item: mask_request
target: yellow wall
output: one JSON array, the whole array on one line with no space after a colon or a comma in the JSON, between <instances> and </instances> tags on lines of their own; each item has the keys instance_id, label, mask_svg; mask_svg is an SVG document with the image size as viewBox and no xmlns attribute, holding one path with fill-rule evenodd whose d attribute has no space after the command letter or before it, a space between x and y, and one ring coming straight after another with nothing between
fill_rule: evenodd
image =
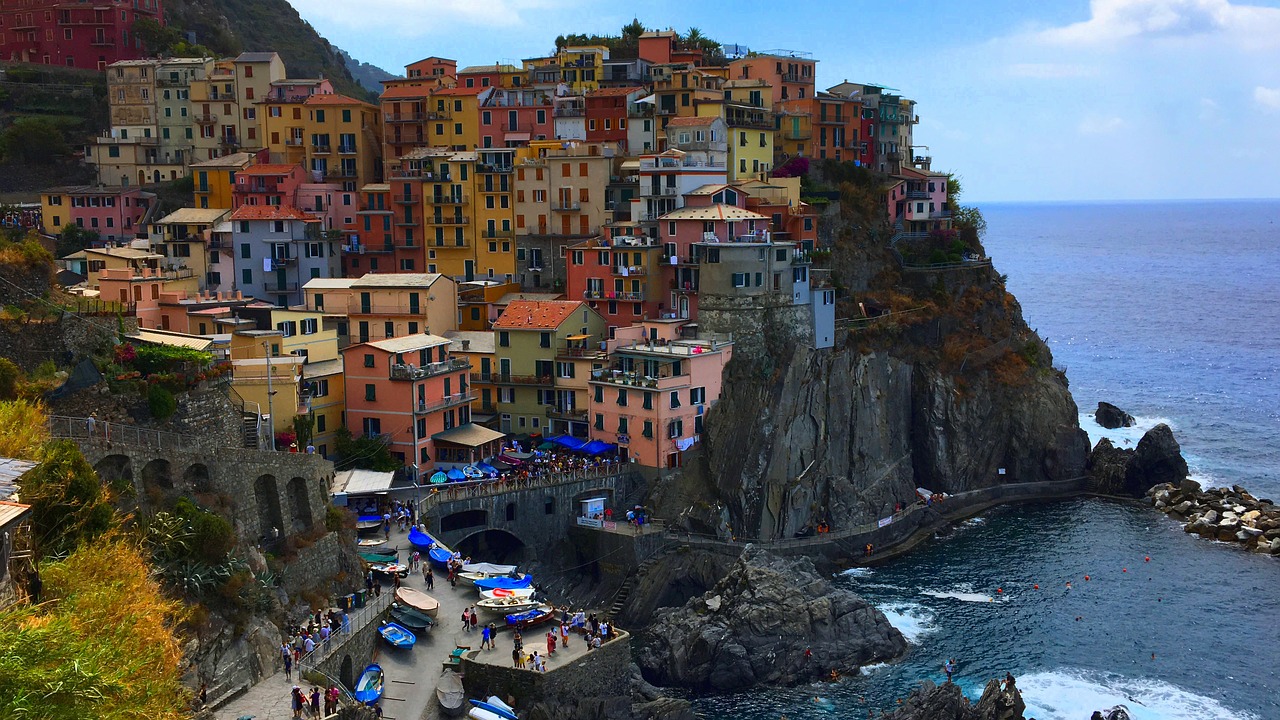
<instances>
[{"instance_id":1,"label":"yellow wall","mask_svg":"<svg viewBox=\"0 0 1280 720\"><path fill-rule=\"evenodd\" d=\"M298 414L299 388L302 364L300 358L273 358L270 363L270 388L274 395L268 397L267 363L261 360L233 360L233 387L241 397L248 401L258 403L264 413L271 412L273 416L272 426L275 433L292 430L294 417Z\"/></svg>"},{"instance_id":2,"label":"yellow wall","mask_svg":"<svg viewBox=\"0 0 1280 720\"><path fill-rule=\"evenodd\" d=\"M478 96L473 94L434 95L426 101L426 109L430 118L427 123L427 146L445 147L457 150L470 150L479 146L479 125Z\"/></svg>"},{"instance_id":3,"label":"yellow wall","mask_svg":"<svg viewBox=\"0 0 1280 720\"><path fill-rule=\"evenodd\" d=\"M232 196L235 170L231 168L192 168L192 174L195 191L195 207L205 209L225 209L229 210L233 208Z\"/></svg>"},{"instance_id":4,"label":"yellow wall","mask_svg":"<svg viewBox=\"0 0 1280 720\"><path fill-rule=\"evenodd\" d=\"M41 201L41 222L47 233L58 234L71 222L70 215L70 197L60 193L43 193L40 195Z\"/></svg>"},{"instance_id":5,"label":"yellow wall","mask_svg":"<svg viewBox=\"0 0 1280 720\"><path fill-rule=\"evenodd\" d=\"M328 395L312 397L311 404L312 415L315 419L313 427L313 443L319 451L331 456L336 452L336 430L344 424L345 398L345 379L340 365L335 373L316 376L307 374L305 382L316 383L321 380L327 381ZM323 418L324 430L319 429Z\"/></svg>"},{"instance_id":6,"label":"yellow wall","mask_svg":"<svg viewBox=\"0 0 1280 720\"><path fill-rule=\"evenodd\" d=\"M340 168L344 159L355 159L356 177L327 177L326 181L352 183L357 188L376 181L377 160L381 155L381 114L377 108L367 103L353 101L348 104L335 104L327 102L320 104L308 103L303 111L304 123L303 146L306 151L306 167L309 171L315 158L324 158L330 171ZM318 153L310 141L312 134L329 134L330 150L326 153ZM353 136L355 153L341 153L341 138L343 134Z\"/></svg>"}]
</instances>

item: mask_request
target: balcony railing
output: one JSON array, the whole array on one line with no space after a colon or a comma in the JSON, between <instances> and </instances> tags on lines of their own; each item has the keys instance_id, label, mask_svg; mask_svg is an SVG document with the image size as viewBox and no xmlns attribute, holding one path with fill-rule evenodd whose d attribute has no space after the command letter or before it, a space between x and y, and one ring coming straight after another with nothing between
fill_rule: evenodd
<instances>
[{"instance_id":1,"label":"balcony railing","mask_svg":"<svg viewBox=\"0 0 1280 720\"><path fill-rule=\"evenodd\" d=\"M425 113L385 113L384 116L385 121L390 123L407 122L419 122L425 119Z\"/></svg>"},{"instance_id":2,"label":"balcony railing","mask_svg":"<svg viewBox=\"0 0 1280 720\"><path fill-rule=\"evenodd\" d=\"M406 380L411 381L420 380L455 371L470 370L471 365L468 360L461 358L450 358L452 359L420 366L409 364L393 364L390 369L390 380Z\"/></svg>"},{"instance_id":3,"label":"balcony railing","mask_svg":"<svg viewBox=\"0 0 1280 720\"><path fill-rule=\"evenodd\" d=\"M430 217L425 218L425 223L433 225L461 225L468 224L467 218L454 216L455 217Z\"/></svg>"},{"instance_id":4,"label":"balcony railing","mask_svg":"<svg viewBox=\"0 0 1280 720\"><path fill-rule=\"evenodd\" d=\"M498 373L474 373L470 376L473 383L477 382L495 384L530 385L537 385L548 386L554 384L554 377L550 375L518 375Z\"/></svg>"},{"instance_id":5,"label":"balcony railing","mask_svg":"<svg viewBox=\"0 0 1280 720\"><path fill-rule=\"evenodd\" d=\"M571 201L567 202L557 202L553 203L552 208L553 211L562 212L576 212L581 210L581 203L577 201Z\"/></svg>"},{"instance_id":6,"label":"balcony railing","mask_svg":"<svg viewBox=\"0 0 1280 720\"><path fill-rule=\"evenodd\" d=\"M477 163L476 167L477 172L486 173L509 173L513 172L513 167L510 165L501 165L489 163Z\"/></svg>"},{"instance_id":7,"label":"balcony railing","mask_svg":"<svg viewBox=\"0 0 1280 720\"><path fill-rule=\"evenodd\" d=\"M329 178L353 178L357 177L358 171L354 168L331 168L325 171L325 176Z\"/></svg>"},{"instance_id":8,"label":"balcony railing","mask_svg":"<svg viewBox=\"0 0 1280 720\"><path fill-rule=\"evenodd\" d=\"M298 285L297 281L280 283L275 281L269 281L263 284L266 292L296 292L298 289Z\"/></svg>"},{"instance_id":9,"label":"balcony railing","mask_svg":"<svg viewBox=\"0 0 1280 720\"><path fill-rule=\"evenodd\" d=\"M331 146L327 144L320 145L312 145L312 152L316 154L329 154L331 151Z\"/></svg>"},{"instance_id":10,"label":"balcony railing","mask_svg":"<svg viewBox=\"0 0 1280 720\"><path fill-rule=\"evenodd\" d=\"M431 203L438 205L469 205L469 197L464 194L447 194L445 195L436 195L430 196Z\"/></svg>"},{"instance_id":11,"label":"balcony railing","mask_svg":"<svg viewBox=\"0 0 1280 720\"><path fill-rule=\"evenodd\" d=\"M282 258L272 258L271 265L272 263L272 270L278 270L295 265L297 262L297 258L293 257L286 257Z\"/></svg>"},{"instance_id":12,"label":"balcony railing","mask_svg":"<svg viewBox=\"0 0 1280 720\"><path fill-rule=\"evenodd\" d=\"M583 299L596 299L635 302L639 302L645 300L643 292L606 291L600 290L585 290L583 293Z\"/></svg>"},{"instance_id":13,"label":"balcony railing","mask_svg":"<svg viewBox=\"0 0 1280 720\"><path fill-rule=\"evenodd\" d=\"M348 154L352 155L357 154L358 150L355 145L339 145L338 150L338 154Z\"/></svg>"},{"instance_id":14,"label":"balcony railing","mask_svg":"<svg viewBox=\"0 0 1280 720\"><path fill-rule=\"evenodd\" d=\"M559 107L554 109L553 114L554 117L585 117L585 109L577 107Z\"/></svg>"},{"instance_id":15,"label":"balcony railing","mask_svg":"<svg viewBox=\"0 0 1280 720\"><path fill-rule=\"evenodd\" d=\"M219 121L219 116L215 114L197 114L193 116L194 122L200 125L208 125L215 124Z\"/></svg>"},{"instance_id":16,"label":"balcony railing","mask_svg":"<svg viewBox=\"0 0 1280 720\"><path fill-rule=\"evenodd\" d=\"M546 406L546 413L549 418L558 419L576 422L588 422L588 413L586 409L566 408L551 406Z\"/></svg>"},{"instance_id":17,"label":"balcony railing","mask_svg":"<svg viewBox=\"0 0 1280 720\"><path fill-rule=\"evenodd\" d=\"M642 265L636 266L631 266L611 265L611 274L624 277L631 276L643 275L647 274L647 267Z\"/></svg>"},{"instance_id":18,"label":"balcony railing","mask_svg":"<svg viewBox=\"0 0 1280 720\"><path fill-rule=\"evenodd\" d=\"M304 140L301 138L292 137L290 138L286 138L284 142L285 146L290 147L300 147L304 145Z\"/></svg>"},{"instance_id":19,"label":"balcony railing","mask_svg":"<svg viewBox=\"0 0 1280 720\"><path fill-rule=\"evenodd\" d=\"M478 396L474 393L470 392L464 392L446 396L440 401L432 403L424 402L415 403L414 408L415 414L427 414L444 410L461 405L468 404L475 400Z\"/></svg>"}]
</instances>

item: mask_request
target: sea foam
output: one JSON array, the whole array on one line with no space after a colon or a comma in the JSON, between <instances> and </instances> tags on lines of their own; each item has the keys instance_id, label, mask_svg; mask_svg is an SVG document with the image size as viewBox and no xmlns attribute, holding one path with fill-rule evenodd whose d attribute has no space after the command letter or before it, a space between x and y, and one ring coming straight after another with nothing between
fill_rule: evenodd
<instances>
[{"instance_id":1,"label":"sea foam","mask_svg":"<svg viewBox=\"0 0 1280 720\"><path fill-rule=\"evenodd\" d=\"M1041 720L1077 720L1088 717L1094 711L1122 704L1127 707L1133 720L1257 720L1257 716L1232 710L1212 698L1196 694L1160 680L1145 678L1127 678L1115 675L1102 675L1072 668L1029 674L1016 678L1027 707L1026 715Z\"/></svg>"},{"instance_id":2,"label":"sea foam","mask_svg":"<svg viewBox=\"0 0 1280 720\"><path fill-rule=\"evenodd\" d=\"M1103 437L1110 439L1113 444L1121 448L1133 449L1147 431L1159 424L1166 424L1176 431L1177 427L1170 418L1162 417L1134 416L1135 424L1131 426L1112 429L1104 428L1096 422L1093 413L1080 413L1078 418L1080 427L1086 431L1089 437L1091 447L1096 445Z\"/></svg>"},{"instance_id":3,"label":"sea foam","mask_svg":"<svg viewBox=\"0 0 1280 720\"><path fill-rule=\"evenodd\" d=\"M901 632L908 642L914 645L918 645L921 638L936 630L936 616L929 610L923 606L915 603L887 603L876 606L886 617L892 626Z\"/></svg>"}]
</instances>

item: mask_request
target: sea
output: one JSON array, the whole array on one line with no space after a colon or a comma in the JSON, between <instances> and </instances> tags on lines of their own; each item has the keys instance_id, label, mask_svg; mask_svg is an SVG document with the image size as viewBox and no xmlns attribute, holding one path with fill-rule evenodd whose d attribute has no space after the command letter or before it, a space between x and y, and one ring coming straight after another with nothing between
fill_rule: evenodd
<instances>
[{"instance_id":1,"label":"sea","mask_svg":"<svg viewBox=\"0 0 1280 720\"><path fill-rule=\"evenodd\" d=\"M1280 714L1280 561L1186 534L1177 523L1140 504L1091 499L1000 507L950 529L905 557L880 567L842 572L834 581L874 602L911 642L908 657L832 683L698 698L694 707L709 719L758 720L879 717L925 679L942 683L944 662L954 659L959 687L976 699L989 679L1014 673L1031 716L1040 720L1087 720L1092 712L1123 703L1135 720L1274 720ZM1241 484L1261 497L1280 496L1280 200L1085 204L991 204L982 206L989 228L984 244L1030 323L1050 344L1057 366L1066 369L1084 427L1094 443L1103 436L1130 448L1157 422L1172 426L1194 478L1209 486ZM1135 427L1108 432L1092 421L1098 401L1112 402L1136 417Z\"/></svg>"}]
</instances>

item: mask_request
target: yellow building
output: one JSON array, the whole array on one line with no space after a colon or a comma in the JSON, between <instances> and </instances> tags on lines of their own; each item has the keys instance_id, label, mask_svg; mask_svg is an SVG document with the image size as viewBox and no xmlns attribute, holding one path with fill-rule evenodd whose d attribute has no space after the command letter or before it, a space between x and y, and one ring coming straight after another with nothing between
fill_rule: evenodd
<instances>
[{"instance_id":1,"label":"yellow building","mask_svg":"<svg viewBox=\"0 0 1280 720\"><path fill-rule=\"evenodd\" d=\"M153 223L151 238L152 249L164 257L163 266L174 269L183 267L190 268L197 278L199 289L208 289L207 280L210 269L211 234L213 228L228 218L231 211L224 209L182 208Z\"/></svg>"},{"instance_id":2,"label":"yellow building","mask_svg":"<svg viewBox=\"0 0 1280 720\"><path fill-rule=\"evenodd\" d=\"M489 331L500 313L498 302L508 295L522 291L518 282L505 282L486 280L476 280L458 284L459 331Z\"/></svg>"},{"instance_id":3,"label":"yellow building","mask_svg":"<svg viewBox=\"0 0 1280 720\"><path fill-rule=\"evenodd\" d=\"M315 177L322 177L326 182L340 182L344 191L353 192L367 184L378 181L381 170L382 142L380 113L378 108L368 103L337 94L311 95L303 104L303 147L305 151L304 165Z\"/></svg>"},{"instance_id":4,"label":"yellow building","mask_svg":"<svg viewBox=\"0 0 1280 720\"><path fill-rule=\"evenodd\" d=\"M87 287L94 289L98 287L99 278L103 270L128 270L137 275L155 271L160 269L163 256L149 251L122 247L106 247L87 249L62 258L68 269L85 276Z\"/></svg>"},{"instance_id":5,"label":"yellow building","mask_svg":"<svg viewBox=\"0 0 1280 720\"><path fill-rule=\"evenodd\" d=\"M233 209L233 192L236 174L254 164L254 156L249 153L238 152L213 159L191 164L191 169L196 207L202 209Z\"/></svg>"},{"instance_id":6,"label":"yellow building","mask_svg":"<svg viewBox=\"0 0 1280 720\"><path fill-rule=\"evenodd\" d=\"M606 46L566 46L556 53L555 62L560 68L561 82L569 87L572 93L578 95L598 89L600 80L604 77L604 62L610 54Z\"/></svg>"},{"instance_id":7,"label":"yellow building","mask_svg":"<svg viewBox=\"0 0 1280 720\"><path fill-rule=\"evenodd\" d=\"M495 387L499 427L502 432L528 433L549 431L553 420L586 423L587 397L579 397L579 388L569 383L577 380L577 363L566 358L572 348L598 348L606 333L606 320L582 301L521 301L512 302L494 325L496 366L490 375L473 375L473 384L490 383Z\"/></svg>"},{"instance_id":8,"label":"yellow building","mask_svg":"<svg viewBox=\"0 0 1280 720\"><path fill-rule=\"evenodd\" d=\"M493 88L473 87L440 88L432 92L427 104L427 145L461 151L470 150L480 145L479 108L485 98L493 92Z\"/></svg>"},{"instance_id":9,"label":"yellow building","mask_svg":"<svg viewBox=\"0 0 1280 720\"><path fill-rule=\"evenodd\" d=\"M308 414L309 410L302 400L302 381L303 359L299 357L286 356L282 357L232 359L232 388L246 401L258 404L262 411L271 415L273 435L293 430L294 417Z\"/></svg>"},{"instance_id":10,"label":"yellow building","mask_svg":"<svg viewBox=\"0 0 1280 720\"><path fill-rule=\"evenodd\" d=\"M477 398L472 404L471 422L488 424L496 420L496 408L497 386L491 381L496 367L495 342L495 334L491 331L451 331L443 334L451 341L449 352L451 357L469 360L472 370L472 382L471 389Z\"/></svg>"},{"instance_id":11,"label":"yellow building","mask_svg":"<svg viewBox=\"0 0 1280 720\"><path fill-rule=\"evenodd\" d=\"M773 166L774 158L775 121L770 86L763 79L725 81L720 98L697 101L697 115L701 117L723 117L728 127L728 180L732 182L765 177Z\"/></svg>"},{"instance_id":12,"label":"yellow building","mask_svg":"<svg viewBox=\"0 0 1280 720\"><path fill-rule=\"evenodd\" d=\"M777 116L777 127L774 138L775 162L783 162L797 156L816 156L813 134L812 100L783 102L779 105Z\"/></svg>"},{"instance_id":13,"label":"yellow building","mask_svg":"<svg viewBox=\"0 0 1280 720\"><path fill-rule=\"evenodd\" d=\"M343 370L343 357L331 360L310 362L303 366L303 394L313 419L312 432L312 442L321 456L330 457L336 450L336 431L345 424L345 386Z\"/></svg>"},{"instance_id":14,"label":"yellow building","mask_svg":"<svg viewBox=\"0 0 1280 720\"><path fill-rule=\"evenodd\" d=\"M222 60L214 63L203 79L191 79L189 90L191 117L196 129L192 152L192 162L200 162L245 150L255 150L266 146L261 133L258 103L269 96L272 83L286 78L285 66L278 54L273 52L246 52L231 60Z\"/></svg>"}]
</instances>

